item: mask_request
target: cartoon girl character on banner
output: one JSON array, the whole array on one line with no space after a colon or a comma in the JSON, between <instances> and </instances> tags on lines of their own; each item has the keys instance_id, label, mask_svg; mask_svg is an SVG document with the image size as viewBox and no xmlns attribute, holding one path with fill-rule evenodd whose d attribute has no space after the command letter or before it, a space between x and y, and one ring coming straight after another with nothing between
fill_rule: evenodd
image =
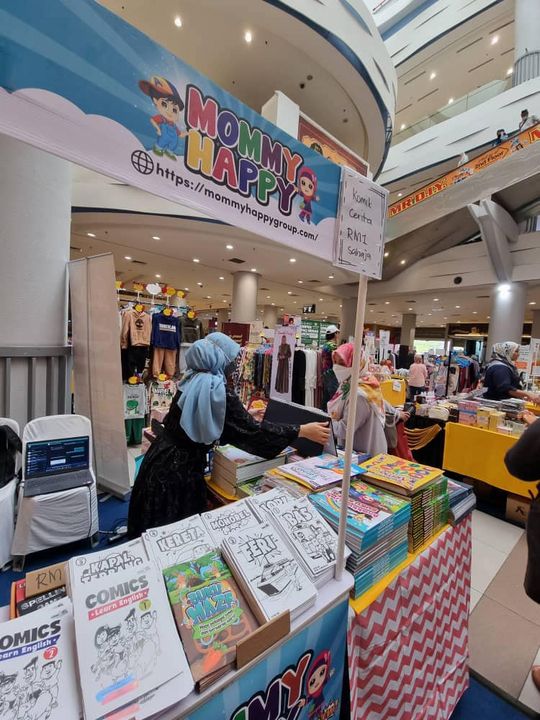
<instances>
[{"instance_id":1,"label":"cartoon girl character on banner","mask_svg":"<svg viewBox=\"0 0 540 720\"><path fill-rule=\"evenodd\" d=\"M313 662L308 672L306 680L306 694L311 703L309 710L309 714L310 718L315 717L325 703L324 692L324 687L331 677L333 673L331 666L331 655L329 651L325 650L318 655Z\"/></svg>"},{"instance_id":2,"label":"cartoon girl character on banner","mask_svg":"<svg viewBox=\"0 0 540 720\"><path fill-rule=\"evenodd\" d=\"M152 151L159 156L165 155L174 161L180 149L180 138L187 136L187 131L182 131L178 126L184 104L175 86L165 78L156 75L151 77L149 81L141 80L139 86L143 93L149 96L157 110L157 114L151 117L150 122L156 133L156 139Z\"/></svg>"},{"instance_id":3,"label":"cartoon girl character on banner","mask_svg":"<svg viewBox=\"0 0 540 720\"><path fill-rule=\"evenodd\" d=\"M289 393L289 382L290 360L292 356L291 348L285 335L283 335L278 350L278 367L276 375L275 389L278 393L285 394Z\"/></svg>"},{"instance_id":4,"label":"cartoon girl character on banner","mask_svg":"<svg viewBox=\"0 0 540 720\"><path fill-rule=\"evenodd\" d=\"M299 187L297 188L298 192L302 197L303 201L300 206L301 210L299 216L300 220L305 221L310 225L313 212L312 203L319 200L317 193L317 176L314 171L307 167L303 167L300 171L298 177Z\"/></svg>"}]
</instances>

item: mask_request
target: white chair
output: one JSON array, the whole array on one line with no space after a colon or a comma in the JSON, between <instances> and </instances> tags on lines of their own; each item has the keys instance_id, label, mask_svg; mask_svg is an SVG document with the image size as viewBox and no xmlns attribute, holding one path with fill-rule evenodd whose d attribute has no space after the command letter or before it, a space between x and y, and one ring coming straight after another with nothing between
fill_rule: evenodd
<instances>
[{"instance_id":1,"label":"white chair","mask_svg":"<svg viewBox=\"0 0 540 720\"><path fill-rule=\"evenodd\" d=\"M23 449L23 479L19 493L19 504L15 532L12 545L13 565L14 569L23 569L25 556L31 553L92 537L92 543L96 542L99 529L97 491L92 465L92 431L90 419L79 415L58 415L34 419L25 426L22 439ZM24 497L24 488L26 448L28 442L77 437L88 436L90 449L90 471L94 479L93 485L31 497Z\"/></svg>"},{"instance_id":2,"label":"white chair","mask_svg":"<svg viewBox=\"0 0 540 720\"><path fill-rule=\"evenodd\" d=\"M14 533L15 521L15 506L16 498L17 478L14 478L0 489L0 568L3 568L11 559L11 547ZM7 418L0 418L0 426L5 425L18 435L21 433L17 421ZM20 466L20 459L17 458L16 471Z\"/></svg>"}]
</instances>

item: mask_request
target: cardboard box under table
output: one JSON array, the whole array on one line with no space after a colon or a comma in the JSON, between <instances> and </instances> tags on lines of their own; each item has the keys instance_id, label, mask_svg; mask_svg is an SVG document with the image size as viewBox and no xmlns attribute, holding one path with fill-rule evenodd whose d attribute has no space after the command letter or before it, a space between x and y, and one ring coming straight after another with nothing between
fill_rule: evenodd
<instances>
[{"instance_id":1,"label":"cardboard box under table","mask_svg":"<svg viewBox=\"0 0 540 720\"><path fill-rule=\"evenodd\" d=\"M505 453L517 442L517 437L476 427L449 422L446 426L444 455L443 460L443 469L463 475L483 482L492 486L517 495L528 497L531 484L518 480L509 474L504 463Z\"/></svg>"},{"instance_id":2,"label":"cardboard box under table","mask_svg":"<svg viewBox=\"0 0 540 720\"><path fill-rule=\"evenodd\" d=\"M471 516L454 528L446 527L426 545L376 586L350 604L348 639L348 653L351 705L350 717L354 720L448 720L469 683L468 625L471 563Z\"/></svg>"}]
</instances>

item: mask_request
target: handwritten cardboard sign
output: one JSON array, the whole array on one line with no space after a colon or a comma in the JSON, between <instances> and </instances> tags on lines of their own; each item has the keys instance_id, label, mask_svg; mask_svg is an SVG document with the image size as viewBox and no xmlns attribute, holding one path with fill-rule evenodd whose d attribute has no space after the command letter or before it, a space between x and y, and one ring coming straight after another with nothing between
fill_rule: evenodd
<instances>
[{"instance_id":1,"label":"handwritten cardboard sign","mask_svg":"<svg viewBox=\"0 0 540 720\"><path fill-rule=\"evenodd\" d=\"M334 253L334 265L376 279L381 279L384 253L384 236L388 191L372 181L348 168L343 167L339 208Z\"/></svg>"},{"instance_id":2,"label":"handwritten cardboard sign","mask_svg":"<svg viewBox=\"0 0 540 720\"><path fill-rule=\"evenodd\" d=\"M32 597L35 595L42 594L63 586L66 584L66 571L67 567L66 563L58 563L26 574L26 597Z\"/></svg>"}]
</instances>

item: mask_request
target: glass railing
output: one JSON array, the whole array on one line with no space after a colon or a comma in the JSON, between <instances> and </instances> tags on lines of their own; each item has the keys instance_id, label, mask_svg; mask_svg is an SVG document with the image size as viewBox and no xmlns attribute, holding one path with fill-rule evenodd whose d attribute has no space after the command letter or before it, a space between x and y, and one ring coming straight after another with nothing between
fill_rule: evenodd
<instances>
[{"instance_id":1,"label":"glass railing","mask_svg":"<svg viewBox=\"0 0 540 720\"><path fill-rule=\"evenodd\" d=\"M511 87L511 78L504 80L495 80L458 99L453 102L448 104L431 115L425 117L402 130L398 130L393 136L392 145L397 144L416 134L447 120L483 103L505 91ZM399 122L397 126L399 129Z\"/></svg>"}]
</instances>

